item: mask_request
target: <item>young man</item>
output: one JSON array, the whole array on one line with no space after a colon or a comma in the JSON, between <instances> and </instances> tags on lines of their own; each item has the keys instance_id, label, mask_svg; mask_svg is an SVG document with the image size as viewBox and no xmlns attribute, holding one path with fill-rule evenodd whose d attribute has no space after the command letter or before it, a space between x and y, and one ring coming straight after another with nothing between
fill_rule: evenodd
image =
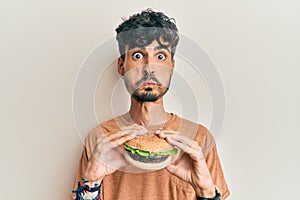
<instances>
[{"instance_id":1,"label":"young man","mask_svg":"<svg viewBox=\"0 0 300 200\"><path fill-rule=\"evenodd\" d=\"M163 102L163 96L168 91L174 68L174 55L179 38L174 20L159 12L155 12L149 9L132 16L121 24L116 30L120 54L118 61L118 71L124 80L127 89L131 96L131 104L129 112L98 125L86 136L85 147L80 162L71 199L101 199L108 200L129 199L133 200L150 199L155 199L159 200L166 199L192 200L197 199L224 199L230 194L223 175L214 140L212 136L204 126L181 118L175 114L165 112ZM173 163L162 169L153 171L143 171L129 165L124 159L122 145L137 136L145 134L149 129L154 130L157 136L164 139L170 144L178 148L182 153Z\"/></svg>"}]
</instances>

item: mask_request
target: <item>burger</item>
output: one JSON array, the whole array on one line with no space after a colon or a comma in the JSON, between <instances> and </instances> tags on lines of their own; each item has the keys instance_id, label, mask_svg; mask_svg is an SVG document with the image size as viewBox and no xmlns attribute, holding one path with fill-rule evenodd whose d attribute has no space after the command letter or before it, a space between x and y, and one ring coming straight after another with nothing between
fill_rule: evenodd
<instances>
[{"instance_id":1,"label":"burger","mask_svg":"<svg viewBox=\"0 0 300 200\"><path fill-rule=\"evenodd\" d=\"M125 160L130 164L135 167L147 170L156 170L161 169L171 164L171 163L178 153L178 149L169 144L166 140L161 138L153 133L148 133L144 135L139 135L132 139L124 143L124 149L126 150L124 154Z\"/></svg>"}]
</instances>

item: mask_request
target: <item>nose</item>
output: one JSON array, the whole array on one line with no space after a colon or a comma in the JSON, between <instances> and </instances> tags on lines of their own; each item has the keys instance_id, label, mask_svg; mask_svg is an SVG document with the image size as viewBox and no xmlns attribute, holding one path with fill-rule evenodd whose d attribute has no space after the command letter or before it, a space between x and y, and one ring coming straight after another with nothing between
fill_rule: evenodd
<instances>
[{"instance_id":1,"label":"nose","mask_svg":"<svg viewBox=\"0 0 300 200\"><path fill-rule=\"evenodd\" d=\"M153 57L151 56L147 56L147 60L146 58L143 68L143 73L152 74L156 73L155 72L155 61Z\"/></svg>"}]
</instances>

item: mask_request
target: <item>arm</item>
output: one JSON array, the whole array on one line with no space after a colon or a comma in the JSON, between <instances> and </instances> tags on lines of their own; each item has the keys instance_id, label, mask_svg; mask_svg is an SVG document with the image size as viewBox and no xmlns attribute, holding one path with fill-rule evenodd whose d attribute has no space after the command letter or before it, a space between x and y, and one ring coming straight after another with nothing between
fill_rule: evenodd
<instances>
[{"instance_id":1,"label":"arm","mask_svg":"<svg viewBox=\"0 0 300 200\"><path fill-rule=\"evenodd\" d=\"M207 200L211 199L214 200L222 199L226 198L229 194L226 183L224 178L214 142L213 138L208 134L205 141L208 141L208 143L203 145L203 150L198 143L185 135L185 134L168 129L167 129L156 132L160 137L166 139L166 141L182 150L184 153L176 162L166 168L171 172L171 173L188 182L192 185L196 193L197 199L201 200ZM220 195L218 191L220 191Z\"/></svg>"},{"instance_id":2,"label":"arm","mask_svg":"<svg viewBox=\"0 0 300 200\"><path fill-rule=\"evenodd\" d=\"M88 148L84 148L78 167L76 177L74 183L73 188L70 199L73 200L100 200L101 198L101 182L102 180L91 182L83 178L83 172L86 171L87 165L88 165L88 161L90 161L91 155L87 149Z\"/></svg>"},{"instance_id":3,"label":"arm","mask_svg":"<svg viewBox=\"0 0 300 200\"><path fill-rule=\"evenodd\" d=\"M74 193L75 193L74 199L77 200L101 200L101 182L91 182L87 180L83 179L81 179L78 183L77 189L72 191Z\"/></svg>"},{"instance_id":4,"label":"arm","mask_svg":"<svg viewBox=\"0 0 300 200\"><path fill-rule=\"evenodd\" d=\"M86 140L85 145L86 146L80 160L76 178L73 189L71 199L82 200L99 200L101 195L101 184L104 177L113 173L118 169L126 165L126 163L121 152L120 153L119 145L120 145L136 136L137 134L141 134L146 132L147 130L142 127L135 124L120 128L123 130L119 130L106 133L105 134L97 128L93 129L93 134L89 134Z\"/></svg>"}]
</instances>

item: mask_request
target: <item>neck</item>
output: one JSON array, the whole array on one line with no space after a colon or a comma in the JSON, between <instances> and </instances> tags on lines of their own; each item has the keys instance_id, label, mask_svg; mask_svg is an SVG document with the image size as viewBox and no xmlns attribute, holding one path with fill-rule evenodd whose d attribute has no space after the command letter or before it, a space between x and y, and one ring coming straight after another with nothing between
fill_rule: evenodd
<instances>
[{"instance_id":1,"label":"neck","mask_svg":"<svg viewBox=\"0 0 300 200\"><path fill-rule=\"evenodd\" d=\"M142 102L138 101L133 98L131 98L131 106L129 112L130 115L133 121L143 126L149 126L153 125L164 124L167 120L167 114L163 106L163 100L162 98L154 102Z\"/></svg>"}]
</instances>

